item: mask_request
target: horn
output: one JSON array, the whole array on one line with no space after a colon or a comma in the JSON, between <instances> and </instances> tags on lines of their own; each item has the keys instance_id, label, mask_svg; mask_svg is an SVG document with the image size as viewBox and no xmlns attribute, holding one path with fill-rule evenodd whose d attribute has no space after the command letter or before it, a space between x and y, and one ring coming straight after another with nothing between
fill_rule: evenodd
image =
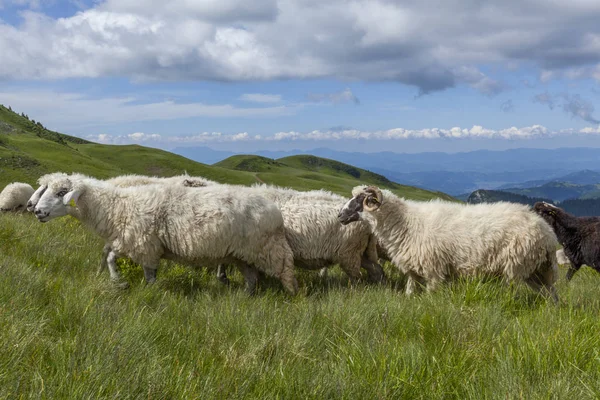
<instances>
[{"instance_id":1,"label":"horn","mask_svg":"<svg viewBox=\"0 0 600 400\"><path fill-rule=\"evenodd\" d=\"M368 186L370 187L365 188L364 193L367 195L363 201L363 206L365 210L369 211L373 211L379 208L383 200L382 192L378 187L372 186Z\"/></svg>"}]
</instances>

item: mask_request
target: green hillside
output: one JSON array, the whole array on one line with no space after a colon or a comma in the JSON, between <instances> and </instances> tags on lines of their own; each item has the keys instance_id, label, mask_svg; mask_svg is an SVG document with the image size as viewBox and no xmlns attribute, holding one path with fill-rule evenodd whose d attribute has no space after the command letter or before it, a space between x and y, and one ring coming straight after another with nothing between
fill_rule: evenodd
<instances>
[{"instance_id":1,"label":"green hillside","mask_svg":"<svg viewBox=\"0 0 600 400\"><path fill-rule=\"evenodd\" d=\"M406 198L418 200L426 200L434 198L441 198L453 201L457 200L444 193L429 191L410 186L401 185L391 181L381 175L343 163L328 159L307 155L290 156L274 160L265 157L253 155L235 155L213 165L238 171L253 172L259 181L278 185L310 190L324 188L348 197L352 188L362 183L371 184L390 189L398 195Z\"/></svg>"},{"instance_id":2,"label":"green hillside","mask_svg":"<svg viewBox=\"0 0 600 400\"><path fill-rule=\"evenodd\" d=\"M214 165L206 165L166 151L135 145L103 145L48 130L41 123L29 119L26 115L17 113L0 105L0 187L15 181L34 183L41 174L54 171L79 172L101 178L105 178L130 173L161 176L170 176L186 172L220 182L249 185L258 182L280 185L301 190L326 189L348 196L352 187L362 183L379 185L393 190L398 194L407 198L423 200L439 197L454 200L448 195L396 184L379 175L339 162L311 156L288 157L278 160L255 156L235 156Z\"/></svg>"}]
</instances>

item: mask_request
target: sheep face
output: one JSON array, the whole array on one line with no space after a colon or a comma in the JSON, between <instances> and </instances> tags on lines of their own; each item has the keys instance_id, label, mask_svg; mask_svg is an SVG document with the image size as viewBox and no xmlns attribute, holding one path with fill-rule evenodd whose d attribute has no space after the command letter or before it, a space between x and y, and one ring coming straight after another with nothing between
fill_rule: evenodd
<instances>
[{"instance_id":1,"label":"sheep face","mask_svg":"<svg viewBox=\"0 0 600 400\"><path fill-rule=\"evenodd\" d=\"M62 179L50 183L47 188L43 193L34 209L34 213L40 222L47 222L55 218L63 216L68 214L68 208L72 205L69 203L76 201L80 194L79 190L74 189L73 185L69 179Z\"/></svg>"},{"instance_id":2,"label":"sheep face","mask_svg":"<svg viewBox=\"0 0 600 400\"><path fill-rule=\"evenodd\" d=\"M365 211L371 212L376 210L382 205L383 197L380 189L373 186L368 187L358 187L353 190L353 197L343 206L338 215L338 220L344 225L360 220L362 217L362 212Z\"/></svg>"},{"instance_id":3,"label":"sheep face","mask_svg":"<svg viewBox=\"0 0 600 400\"><path fill-rule=\"evenodd\" d=\"M33 194L30 198L27 203L27 211L32 212L33 212L40 199L46 190L48 186L46 185L41 185Z\"/></svg>"},{"instance_id":4,"label":"sheep face","mask_svg":"<svg viewBox=\"0 0 600 400\"><path fill-rule=\"evenodd\" d=\"M536 202L533 207L534 212L541 216L547 222L552 225L555 221L557 213L561 211L561 209L551 204L544 202Z\"/></svg>"}]
</instances>

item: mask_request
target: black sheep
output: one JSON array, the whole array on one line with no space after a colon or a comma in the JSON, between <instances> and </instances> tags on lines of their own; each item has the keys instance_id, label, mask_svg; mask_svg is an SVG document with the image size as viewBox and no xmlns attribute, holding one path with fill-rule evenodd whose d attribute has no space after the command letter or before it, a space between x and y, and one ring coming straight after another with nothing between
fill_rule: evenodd
<instances>
[{"instance_id":1,"label":"black sheep","mask_svg":"<svg viewBox=\"0 0 600 400\"><path fill-rule=\"evenodd\" d=\"M553 229L559 241L564 248L564 252L571 264L566 276L567 281L571 280L573 276L583 264L587 265L600 272L600 217L577 217L551 204L543 202L536 202L533 208Z\"/></svg>"}]
</instances>

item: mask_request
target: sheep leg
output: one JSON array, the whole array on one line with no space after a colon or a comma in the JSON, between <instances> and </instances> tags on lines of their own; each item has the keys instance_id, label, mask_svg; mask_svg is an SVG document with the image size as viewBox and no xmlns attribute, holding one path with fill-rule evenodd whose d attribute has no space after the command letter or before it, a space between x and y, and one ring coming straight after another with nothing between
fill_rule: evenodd
<instances>
[{"instance_id":1,"label":"sheep leg","mask_svg":"<svg viewBox=\"0 0 600 400\"><path fill-rule=\"evenodd\" d=\"M541 275L538 271L531 276L525 279L525 283L540 294L547 298L552 298L553 302L558 303L559 299L555 288L551 282L547 278L547 276Z\"/></svg>"},{"instance_id":2,"label":"sheep leg","mask_svg":"<svg viewBox=\"0 0 600 400\"><path fill-rule=\"evenodd\" d=\"M108 247L109 252L105 260L106 263L109 270L111 280L116 283L119 288L125 289L129 287L129 283L125 281L126 282L118 283L121 279L116 262L118 255L113 251L109 245L105 245L105 251Z\"/></svg>"},{"instance_id":3,"label":"sheep leg","mask_svg":"<svg viewBox=\"0 0 600 400\"><path fill-rule=\"evenodd\" d=\"M147 284L151 284L155 283L156 279L157 271L157 267L158 266L155 265L151 266L143 266L144 276Z\"/></svg>"},{"instance_id":4,"label":"sheep leg","mask_svg":"<svg viewBox=\"0 0 600 400\"><path fill-rule=\"evenodd\" d=\"M574 265L572 263L567 272L566 277L567 282L570 282L576 272L581 268L582 264Z\"/></svg>"},{"instance_id":5,"label":"sheep leg","mask_svg":"<svg viewBox=\"0 0 600 400\"><path fill-rule=\"evenodd\" d=\"M217 279L222 283L228 286L230 282L227 276L227 271L226 273L227 266L222 264L219 264L217 270Z\"/></svg>"},{"instance_id":6,"label":"sheep leg","mask_svg":"<svg viewBox=\"0 0 600 400\"><path fill-rule=\"evenodd\" d=\"M367 258L363 257L361 260L361 267L367 271L368 279L370 282L377 283L385 283L386 279L385 274L380 264L376 263L372 261Z\"/></svg>"},{"instance_id":7,"label":"sheep leg","mask_svg":"<svg viewBox=\"0 0 600 400\"><path fill-rule=\"evenodd\" d=\"M242 274L244 278L245 282L245 288L246 292L250 295L254 295L256 291L256 288L259 277L259 274L257 269L248 265L248 264L242 262L238 262L237 266L239 270Z\"/></svg>"},{"instance_id":8,"label":"sheep leg","mask_svg":"<svg viewBox=\"0 0 600 400\"><path fill-rule=\"evenodd\" d=\"M411 297L415 292L416 286L416 282L412 275L409 275L407 281L405 291L406 296Z\"/></svg>"},{"instance_id":9,"label":"sheep leg","mask_svg":"<svg viewBox=\"0 0 600 400\"><path fill-rule=\"evenodd\" d=\"M425 284L424 280L420 277L417 275L412 273L408 273L408 278L406 286L405 291L406 296L410 297L411 296L421 289Z\"/></svg>"},{"instance_id":10,"label":"sheep leg","mask_svg":"<svg viewBox=\"0 0 600 400\"><path fill-rule=\"evenodd\" d=\"M355 263L354 260L349 262L347 261L340 261L339 265L344 272L348 275L352 283L359 281L361 277L360 266L360 261L357 259Z\"/></svg>"},{"instance_id":11,"label":"sheep leg","mask_svg":"<svg viewBox=\"0 0 600 400\"><path fill-rule=\"evenodd\" d=\"M441 282L439 279L431 279L427 281L426 286L426 291L429 293L431 293L435 291L439 286Z\"/></svg>"},{"instance_id":12,"label":"sheep leg","mask_svg":"<svg viewBox=\"0 0 600 400\"><path fill-rule=\"evenodd\" d=\"M108 264L107 260L110 250L111 252L111 247L109 244L105 244L103 248L101 262L99 267L97 271L97 275L101 274L103 270L108 268Z\"/></svg>"},{"instance_id":13,"label":"sheep leg","mask_svg":"<svg viewBox=\"0 0 600 400\"><path fill-rule=\"evenodd\" d=\"M295 276L294 269L294 262L293 255L290 250L290 253L283 255L281 268L278 275L278 278L282 284L285 290L292 295L296 295L299 288L298 283Z\"/></svg>"},{"instance_id":14,"label":"sheep leg","mask_svg":"<svg viewBox=\"0 0 600 400\"><path fill-rule=\"evenodd\" d=\"M120 278L120 273L119 275L117 264L116 266L117 255L109 246L109 251L107 255L105 260L108 268L109 269L110 277L113 280L119 280Z\"/></svg>"}]
</instances>

